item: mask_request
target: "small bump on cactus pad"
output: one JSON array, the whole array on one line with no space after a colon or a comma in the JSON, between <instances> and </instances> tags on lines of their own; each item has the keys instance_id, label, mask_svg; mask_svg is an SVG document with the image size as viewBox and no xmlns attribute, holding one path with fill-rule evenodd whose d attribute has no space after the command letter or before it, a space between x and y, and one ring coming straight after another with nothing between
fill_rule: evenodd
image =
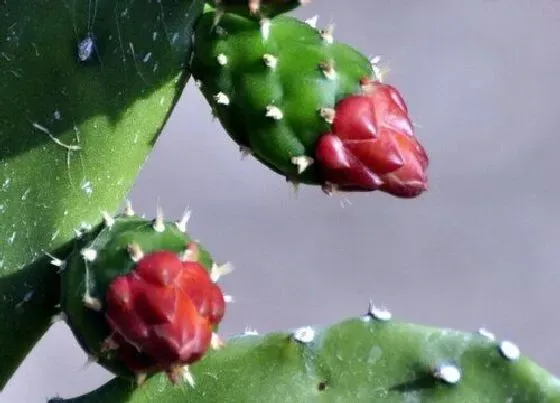
<instances>
[{"instance_id":1,"label":"small bump on cactus pad","mask_svg":"<svg viewBox=\"0 0 560 403\"><path fill-rule=\"evenodd\" d=\"M219 266L214 263L208 253L186 234L187 217L174 223L165 221L160 213L154 221L146 221L135 216L129 207L126 213L115 218L104 214L104 224L89 233L82 234L86 239L86 246L74 251L64 266L62 273L62 293L61 306L68 323L83 349L100 364L116 374L143 382L147 376L163 371L174 384L181 376L192 382L187 365L201 360L210 347L219 348L222 343L215 332L224 315L226 299L216 282L220 276L232 270L229 265Z\"/></svg>"},{"instance_id":2,"label":"small bump on cactus pad","mask_svg":"<svg viewBox=\"0 0 560 403\"><path fill-rule=\"evenodd\" d=\"M162 387L160 376L149 380L141 390L134 389L121 380L112 381L83 397L67 400L67 403L110 402L115 395L125 395L128 403L215 402L261 402L276 403L295 402L464 403L560 403L560 381L523 355L514 343L498 339L487 331L463 332L451 329L431 327L395 321L388 311L371 305L368 313L361 317L349 319L325 328L305 326L290 332L279 332L261 336L251 332L229 339L222 350L210 352L207 357L192 369L198 385L187 393L169 386Z\"/></svg>"},{"instance_id":3,"label":"small bump on cactus pad","mask_svg":"<svg viewBox=\"0 0 560 403\"><path fill-rule=\"evenodd\" d=\"M351 192L379 190L400 198L415 198L427 189L428 156L416 137L406 103L396 87L381 82L381 72L377 58L369 59L348 45L334 41L332 28L317 30L314 19L304 22L284 15L256 20L240 15L226 14L216 18L216 12L206 12L200 19L196 28L192 70L202 92L225 129L245 154L249 153L265 165L291 182L320 185L327 194L337 191Z\"/></svg>"}]
</instances>

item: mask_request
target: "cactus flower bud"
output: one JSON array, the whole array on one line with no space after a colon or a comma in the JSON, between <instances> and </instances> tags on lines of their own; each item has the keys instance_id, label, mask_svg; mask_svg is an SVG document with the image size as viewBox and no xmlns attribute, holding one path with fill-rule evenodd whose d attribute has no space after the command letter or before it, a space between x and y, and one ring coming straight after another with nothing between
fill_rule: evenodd
<instances>
[{"instance_id":1,"label":"cactus flower bud","mask_svg":"<svg viewBox=\"0 0 560 403\"><path fill-rule=\"evenodd\" d=\"M331 132L324 135L319 139L316 148L316 156L326 181L342 191L367 191L380 190L401 198L415 198L427 189L427 177L428 157L423 147L416 138L405 101L394 87L380 82L364 81L362 94L349 96L339 101L336 105Z\"/></svg>"}]
</instances>

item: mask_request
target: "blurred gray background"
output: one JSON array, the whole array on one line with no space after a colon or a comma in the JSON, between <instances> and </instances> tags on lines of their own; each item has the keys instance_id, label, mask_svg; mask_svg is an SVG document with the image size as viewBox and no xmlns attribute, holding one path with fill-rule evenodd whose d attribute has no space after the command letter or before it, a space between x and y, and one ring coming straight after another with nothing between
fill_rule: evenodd
<instances>
[{"instance_id":1,"label":"blurred gray background","mask_svg":"<svg viewBox=\"0 0 560 403\"><path fill-rule=\"evenodd\" d=\"M560 61L560 2L556 0L438 0L422 1L356 0L344 1L318 0L294 13L303 19L318 14L320 26L335 22L335 38L352 44L370 56L380 54L384 65L390 68L385 81L398 87L406 99L417 126L417 134L430 154L430 191L418 200L401 201L380 193L347 196L351 203L341 207L344 196L326 197L318 188L302 187L296 197L286 182L250 158L241 162L237 148L211 116L209 108L191 81L130 196L137 211L153 216L158 198L169 217L179 217L187 204L194 211L189 231L209 248L219 261L231 260L236 267L236 272L222 281L226 292L235 296L237 302L230 306L222 330L225 336L243 331L247 325L263 332L312 324L328 324L366 311L369 298L390 308L398 319L471 331L484 325L501 338L512 339L526 353L548 369L560 375L558 302L560 279L560 190L558 184ZM111 377L96 365L88 363L64 324L57 324L47 333L0 396L1 403L36 403L57 395L66 397L78 395L102 384Z\"/></svg>"}]
</instances>

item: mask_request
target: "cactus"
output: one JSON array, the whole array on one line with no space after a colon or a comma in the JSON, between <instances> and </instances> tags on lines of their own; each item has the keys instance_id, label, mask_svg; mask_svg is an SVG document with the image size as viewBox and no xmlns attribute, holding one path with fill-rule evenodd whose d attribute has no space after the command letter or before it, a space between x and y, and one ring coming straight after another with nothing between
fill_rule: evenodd
<instances>
[{"instance_id":1,"label":"cactus","mask_svg":"<svg viewBox=\"0 0 560 403\"><path fill-rule=\"evenodd\" d=\"M229 264L218 266L208 252L186 232L189 212L176 222L166 221L160 210L153 221L136 216L128 204L123 214L114 215L155 143L192 72L201 91L230 137L247 153L290 182L320 186L325 193L381 191L399 198L414 199L427 190L428 155L415 134L405 99L395 86L384 83L377 58L370 59L349 45L334 41L332 28L316 29L314 18L304 22L284 14L309 0L187 0L70 2L61 0L44 2L4 0L0 23L9 32L0 51L5 80L1 80L0 137L0 236L8 242L0 243L0 293L4 296L0 318L1 341L0 388L49 325L52 316L67 323L84 351L95 361L115 374L115 379L96 390L67 402L284 402L288 401L471 402L560 402L560 381L524 356L512 341L499 341L484 329L472 333L393 321L389 312L371 305L366 315L321 328L308 327L260 336L251 331L223 342L217 334L229 300L215 282L232 269Z\"/></svg>"},{"instance_id":2,"label":"cactus","mask_svg":"<svg viewBox=\"0 0 560 403\"><path fill-rule=\"evenodd\" d=\"M45 253L64 257L68 244L82 226L96 226L100 211L115 212L128 192L181 93L189 74L187 62L191 51L191 28L204 7L201 0L168 0L163 2L107 1L62 1L7 0L3 2L0 23L7 31L0 47L3 78L0 85L0 292L4 297L0 318L0 333L13 334L13 338L0 337L3 364L0 368L0 388L47 328L58 298L58 277L48 264L51 259Z\"/></svg>"},{"instance_id":3,"label":"cactus","mask_svg":"<svg viewBox=\"0 0 560 403\"><path fill-rule=\"evenodd\" d=\"M86 234L64 263L61 278L61 318L67 322L84 350L97 362L120 376L143 382L147 376L164 370L173 382L188 369L188 364L200 360L210 345L219 348L220 340L215 331L224 314L224 296L215 282L232 268L229 264L218 266L206 251L185 232L189 211L178 222L166 222L161 215L150 221L134 216L130 206L125 213L114 218L106 214L103 224Z\"/></svg>"},{"instance_id":4,"label":"cactus","mask_svg":"<svg viewBox=\"0 0 560 403\"><path fill-rule=\"evenodd\" d=\"M560 381L520 354L516 345L507 340L495 340L493 335L483 329L469 333L392 321L387 310L371 307L369 313L359 318L351 318L326 328L303 327L290 332L275 332L262 337L252 333L232 338L222 350L210 353L206 359L192 367L195 388L173 386L156 376L138 389L125 380L117 379L84 396L62 401L67 403L110 402L118 396L119 400L132 403L159 402L351 402L420 402L539 403L560 401Z\"/></svg>"},{"instance_id":5,"label":"cactus","mask_svg":"<svg viewBox=\"0 0 560 403\"><path fill-rule=\"evenodd\" d=\"M250 152L261 162L293 183L318 184L330 195L334 191L367 191L380 190L402 198L416 197L426 190L428 158L423 148L416 139L406 104L396 88L380 83L380 68L354 48L333 40L332 29L317 30L312 22L307 24L289 16L257 19L233 13L220 15L215 11L207 11L200 19L195 30L195 41L192 65L193 78L199 82L201 91L224 127L243 152Z\"/></svg>"}]
</instances>

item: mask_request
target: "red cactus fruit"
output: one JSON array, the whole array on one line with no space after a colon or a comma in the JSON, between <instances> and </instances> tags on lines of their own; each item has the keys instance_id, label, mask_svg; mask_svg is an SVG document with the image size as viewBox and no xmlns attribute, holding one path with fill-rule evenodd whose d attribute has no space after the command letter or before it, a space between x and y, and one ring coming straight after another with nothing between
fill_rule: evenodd
<instances>
[{"instance_id":1,"label":"red cactus fruit","mask_svg":"<svg viewBox=\"0 0 560 403\"><path fill-rule=\"evenodd\" d=\"M106 295L106 319L113 333L110 342L117 351L119 359L133 372L153 372L166 371L172 381L176 381L178 369L201 359L210 346L212 337L212 325L222 320L220 315L212 316L216 294L214 287L221 293L217 285L211 282L205 269L196 262L183 263L175 253L167 251L156 251L140 259L130 273L115 278L109 286ZM208 316L201 314L201 300L205 303L203 312L209 312Z\"/></svg>"},{"instance_id":2,"label":"red cactus fruit","mask_svg":"<svg viewBox=\"0 0 560 403\"><path fill-rule=\"evenodd\" d=\"M429 161L426 152L415 136L405 101L394 87L383 83L363 80L363 94L350 96L339 101L335 107L331 132L320 137L315 150L317 160L326 182L343 191L367 191L380 190L401 198L415 198L427 189L427 177L426 172Z\"/></svg>"}]
</instances>

